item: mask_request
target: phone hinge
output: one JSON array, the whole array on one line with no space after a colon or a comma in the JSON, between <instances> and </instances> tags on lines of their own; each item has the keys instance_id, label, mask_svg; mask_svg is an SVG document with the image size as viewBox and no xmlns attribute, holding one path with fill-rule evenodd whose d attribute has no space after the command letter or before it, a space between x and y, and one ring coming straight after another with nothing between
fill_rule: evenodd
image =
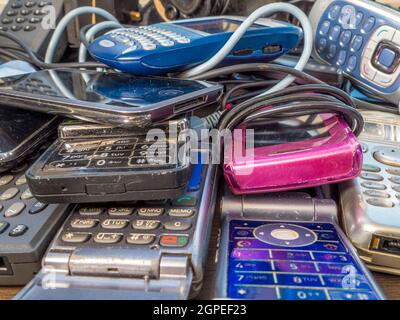
<instances>
[{"instance_id":1,"label":"phone hinge","mask_svg":"<svg viewBox=\"0 0 400 320\"><path fill-rule=\"evenodd\" d=\"M81 275L108 277L131 278L159 278L160 270L160 253L156 251L137 250L118 248L81 248L75 250L71 255L68 266L70 275Z\"/></svg>"},{"instance_id":2,"label":"phone hinge","mask_svg":"<svg viewBox=\"0 0 400 320\"><path fill-rule=\"evenodd\" d=\"M187 278L189 274L190 268L190 262L187 256L163 255L160 260L160 279L183 278Z\"/></svg>"},{"instance_id":3,"label":"phone hinge","mask_svg":"<svg viewBox=\"0 0 400 320\"><path fill-rule=\"evenodd\" d=\"M280 193L263 195L247 195L241 196L225 195L222 201L222 212L225 214L236 214L242 217L252 219L263 219L285 221L332 221L336 219L337 211L336 205L334 201L330 199L321 199L313 198L305 193L293 192Z\"/></svg>"}]
</instances>

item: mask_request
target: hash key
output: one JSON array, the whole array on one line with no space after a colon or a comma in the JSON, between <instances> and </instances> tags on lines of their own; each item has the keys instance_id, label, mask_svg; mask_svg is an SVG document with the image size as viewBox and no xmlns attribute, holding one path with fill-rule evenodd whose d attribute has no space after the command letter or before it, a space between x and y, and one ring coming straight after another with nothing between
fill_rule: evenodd
<instances>
[{"instance_id":1,"label":"hash key","mask_svg":"<svg viewBox=\"0 0 400 320\"><path fill-rule=\"evenodd\" d=\"M147 245L153 243L155 239L155 235L145 234L129 234L126 239L127 243L131 244L140 245Z\"/></svg>"}]
</instances>

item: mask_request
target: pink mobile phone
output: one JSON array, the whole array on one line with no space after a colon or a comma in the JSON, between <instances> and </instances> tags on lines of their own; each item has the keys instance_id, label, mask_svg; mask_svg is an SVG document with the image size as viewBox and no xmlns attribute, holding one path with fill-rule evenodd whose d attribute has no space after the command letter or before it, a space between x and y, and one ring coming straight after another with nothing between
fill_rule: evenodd
<instances>
[{"instance_id":1,"label":"pink mobile phone","mask_svg":"<svg viewBox=\"0 0 400 320\"><path fill-rule=\"evenodd\" d=\"M356 137L343 118L335 114L317 114L270 121L258 121L257 123L244 125L235 130L241 130L243 139L240 143L235 138L225 143L224 175L229 187L234 194L263 193L303 188L339 182L357 177L360 173L362 165L362 151ZM246 141L245 129L254 129L254 136ZM242 152L236 148L242 148Z\"/></svg>"}]
</instances>

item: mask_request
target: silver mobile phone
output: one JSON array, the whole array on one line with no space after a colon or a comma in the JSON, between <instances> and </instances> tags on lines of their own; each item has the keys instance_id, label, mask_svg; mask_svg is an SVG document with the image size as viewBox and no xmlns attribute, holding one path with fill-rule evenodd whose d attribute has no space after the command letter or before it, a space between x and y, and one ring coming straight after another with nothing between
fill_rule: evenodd
<instances>
[{"instance_id":1,"label":"silver mobile phone","mask_svg":"<svg viewBox=\"0 0 400 320\"><path fill-rule=\"evenodd\" d=\"M383 299L383 295L371 275L356 254L355 250L338 226L336 219L337 210L334 200L315 198L306 193L295 192L264 195L234 196L230 194L225 195L222 201L223 222L219 249L216 297L233 299L284 300L370 300Z\"/></svg>"},{"instance_id":2,"label":"silver mobile phone","mask_svg":"<svg viewBox=\"0 0 400 320\"><path fill-rule=\"evenodd\" d=\"M43 261L43 268L33 281L19 293L16 299L28 300L45 299L147 299L187 299L196 296L200 291L202 284L216 196L218 177L217 166L204 164L194 168L186 193L180 198L163 201L141 201L134 203L105 204L100 206L79 205L71 213L50 247Z\"/></svg>"},{"instance_id":3,"label":"silver mobile phone","mask_svg":"<svg viewBox=\"0 0 400 320\"><path fill-rule=\"evenodd\" d=\"M376 111L362 111L365 121L364 131L359 138L362 143L364 160L363 170L359 178L350 181L344 182L339 185L343 224L346 233L357 249L361 257L372 270L400 275L400 217L399 213L400 199L400 116Z\"/></svg>"}]
</instances>

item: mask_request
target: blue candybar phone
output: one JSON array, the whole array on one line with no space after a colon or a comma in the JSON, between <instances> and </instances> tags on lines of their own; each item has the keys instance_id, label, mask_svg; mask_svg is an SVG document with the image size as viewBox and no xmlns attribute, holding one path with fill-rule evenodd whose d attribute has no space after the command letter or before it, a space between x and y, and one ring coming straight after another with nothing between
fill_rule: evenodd
<instances>
[{"instance_id":1,"label":"blue candybar phone","mask_svg":"<svg viewBox=\"0 0 400 320\"><path fill-rule=\"evenodd\" d=\"M96 39L90 44L89 51L94 58L116 69L126 72L141 75L156 75L190 68L208 60L217 53L245 19L241 17L226 17L222 16L183 20L140 27L116 29ZM302 29L284 22L267 19L259 19L243 36L229 55L223 60L222 65L257 62L267 62L272 61L296 46L302 38Z\"/></svg>"},{"instance_id":2,"label":"blue candybar phone","mask_svg":"<svg viewBox=\"0 0 400 320\"><path fill-rule=\"evenodd\" d=\"M379 300L384 298L369 272L358 257L354 248L340 229L336 221L336 205L333 200L314 198L306 193L297 192L267 195L234 196L230 194L224 196L222 203L223 224L219 249L216 297L231 299L282 300Z\"/></svg>"}]
</instances>

